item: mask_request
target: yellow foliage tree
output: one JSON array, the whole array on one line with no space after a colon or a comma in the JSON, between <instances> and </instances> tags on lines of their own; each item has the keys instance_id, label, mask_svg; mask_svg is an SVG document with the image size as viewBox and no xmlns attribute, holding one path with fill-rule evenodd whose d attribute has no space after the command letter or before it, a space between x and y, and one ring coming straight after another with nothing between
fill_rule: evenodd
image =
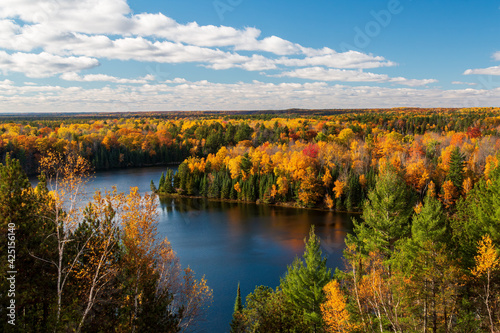
<instances>
[{"instance_id":1,"label":"yellow foliage tree","mask_svg":"<svg viewBox=\"0 0 500 333\"><path fill-rule=\"evenodd\" d=\"M452 181L448 180L443 183L442 189L443 193L440 196L441 200L445 206L446 207L448 208L452 206L457 198L459 193L458 193L457 189L453 183Z\"/></svg>"},{"instance_id":2,"label":"yellow foliage tree","mask_svg":"<svg viewBox=\"0 0 500 333\"><path fill-rule=\"evenodd\" d=\"M333 200L329 194L328 193L325 197L324 201L327 208L332 209L334 205L334 204Z\"/></svg>"},{"instance_id":3,"label":"yellow foliage tree","mask_svg":"<svg viewBox=\"0 0 500 333\"><path fill-rule=\"evenodd\" d=\"M495 312L491 303L491 296L495 294L498 302L498 293L492 294L492 282L493 274L500 269L500 259L497 251L489 235L484 235L478 244L478 253L474 260L476 264L471 273L476 278L482 281L484 292L482 296L485 305L488 313L489 325L492 333L498 332L498 323L495 323L493 318Z\"/></svg>"},{"instance_id":4,"label":"yellow foliage tree","mask_svg":"<svg viewBox=\"0 0 500 333\"><path fill-rule=\"evenodd\" d=\"M331 183L332 179L332 176L329 169L327 168L325 171L325 173L322 178L323 183L325 187L329 187Z\"/></svg>"},{"instance_id":5,"label":"yellow foliage tree","mask_svg":"<svg viewBox=\"0 0 500 333\"><path fill-rule=\"evenodd\" d=\"M335 194L335 198L339 198L343 194L343 190L345 186L345 183L339 180L337 180L334 182L334 186L333 190Z\"/></svg>"},{"instance_id":6,"label":"yellow foliage tree","mask_svg":"<svg viewBox=\"0 0 500 333\"><path fill-rule=\"evenodd\" d=\"M332 333L337 333L350 332L356 326L350 323L350 315L346 307L345 297L340 289L339 284L336 280L331 280L323 289L327 300L320 306L324 323L326 327L326 331Z\"/></svg>"}]
</instances>

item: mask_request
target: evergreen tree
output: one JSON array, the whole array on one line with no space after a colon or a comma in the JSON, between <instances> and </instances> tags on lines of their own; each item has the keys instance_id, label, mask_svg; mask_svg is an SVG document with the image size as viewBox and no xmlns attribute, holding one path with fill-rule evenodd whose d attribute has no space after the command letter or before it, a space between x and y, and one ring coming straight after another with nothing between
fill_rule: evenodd
<instances>
[{"instance_id":1,"label":"evergreen tree","mask_svg":"<svg viewBox=\"0 0 500 333\"><path fill-rule=\"evenodd\" d=\"M447 179L453 182L453 183L457 189L461 189L463 184L464 176L464 162L465 158L463 154L461 154L459 147L455 147L450 156L449 171Z\"/></svg>"},{"instance_id":2,"label":"evergreen tree","mask_svg":"<svg viewBox=\"0 0 500 333\"><path fill-rule=\"evenodd\" d=\"M150 187L151 191L154 193L158 192L157 191L157 189L155 185L153 180L151 180Z\"/></svg>"},{"instance_id":3,"label":"evergreen tree","mask_svg":"<svg viewBox=\"0 0 500 333\"><path fill-rule=\"evenodd\" d=\"M241 297L240 287L240 283L238 283L237 292L237 296L236 296L232 320L230 324L230 332L233 333L244 332L244 325L243 316L242 311L243 313L243 307Z\"/></svg>"},{"instance_id":4,"label":"evergreen tree","mask_svg":"<svg viewBox=\"0 0 500 333\"><path fill-rule=\"evenodd\" d=\"M401 238L410 236L410 219L413 209L413 198L404 181L394 170L388 169L378 175L375 187L368 193L368 199L365 203L362 216L363 223L354 221L354 230L358 241L367 252L377 250L389 258L396 242Z\"/></svg>"},{"instance_id":5,"label":"evergreen tree","mask_svg":"<svg viewBox=\"0 0 500 333\"><path fill-rule=\"evenodd\" d=\"M421 210L414 215L412 226L412 237L400 244L395 252L393 262L395 267L399 267L409 279L407 293L405 300L421 305L412 309L411 314L424 332L446 330L448 324L446 320L441 325L440 313L444 313L445 319L447 312L451 313L456 307L456 296L458 292L460 276L460 271L456 265L455 256L450 256L447 228L445 215L441 203L436 198L428 196L424 200L424 204Z\"/></svg>"},{"instance_id":6,"label":"evergreen tree","mask_svg":"<svg viewBox=\"0 0 500 333\"><path fill-rule=\"evenodd\" d=\"M158 190L163 193L164 191L165 193L165 174L162 172L161 178L160 178Z\"/></svg>"},{"instance_id":7,"label":"evergreen tree","mask_svg":"<svg viewBox=\"0 0 500 333\"><path fill-rule=\"evenodd\" d=\"M13 332L44 332L50 330L51 322L50 311L55 304L55 282L56 277L54 267L37 258L53 259L55 255L55 245L51 236L54 232L54 226L45 219L51 217L51 212L48 207L52 201L45 186L45 179L42 174L37 190L32 189L31 185L18 160L12 159L7 153L4 165L0 164L0 233L3 237L0 241L0 265L5 268L0 273L0 302L2 306L1 312L4 319L0 324L0 331ZM8 297L10 282L6 279L12 275L6 272L10 271L17 271L15 277L16 289L15 301L16 315L15 326L8 324L7 306L12 298ZM13 240L7 237L15 236L15 261L11 261L7 254L11 254L9 244Z\"/></svg>"},{"instance_id":8,"label":"evergreen tree","mask_svg":"<svg viewBox=\"0 0 500 333\"><path fill-rule=\"evenodd\" d=\"M314 227L311 227L308 241L305 240L305 251L303 257L303 261L297 258L294 261L288 268L287 274L281 280L280 285L284 294L292 303L296 308L302 312L304 320L310 324L314 332L320 331L323 322L320 308L320 304L324 302L325 296L323 292L323 288L331 279L331 270L326 268L326 258L322 257L319 238L314 234Z\"/></svg>"},{"instance_id":9,"label":"evergreen tree","mask_svg":"<svg viewBox=\"0 0 500 333\"><path fill-rule=\"evenodd\" d=\"M232 180L231 182L230 197L231 200L236 200L238 196L238 194L234 187L236 183L236 180Z\"/></svg>"},{"instance_id":10,"label":"evergreen tree","mask_svg":"<svg viewBox=\"0 0 500 333\"><path fill-rule=\"evenodd\" d=\"M490 172L489 180L481 179L467 195L465 199L458 202L457 207L457 213L452 220L453 240L454 245L461 253L462 259L466 267L470 267L474 264L473 259L476 253L476 248L478 243L484 234L490 235L494 244L500 244L500 166Z\"/></svg>"},{"instance_id":11,"label":"evergreen tree","mask_svg":"<svg viewBox=\"0 0 500 333\"><path fill-rule=\"evenodd\" d=\"M208 181L206 175L205 173L201 181L200 188L200 194L205 197L207 196L208 192Z\"/></svg>"},{"instance_id":12,"label":"evergreen tree","mask_svg":"<svg viewBox=\"0 0 500 333\"><path fill-rule=\"evenodd\" d=\"M425 196L424 203L420 213L414 215L411 228L412 240L416 243L421 245L428 241L438 244L444 245L444 244L448 243L448 236L446 223L446 219L441 202L435 198L430 196Z\"/></svg>"},{"instance_id":13,"label":"evergreen tree","mask_svg":"<svg viewBox=\"0 0 500 333\"><path fill-rule=\"evenodd\" d=\"M234 310L235 314L237 312L241 312L243 309L241 295L240 287L240 283L238 283L237 291L237 295L235 301Z\"/></svg>"},{"instance_id":14,"label":"evergreen tree","mask_svg":"<svg viewBox=\"0 0 500 333\"><path fill-rule=\"evenodd\" d=\"M167 172L165 179L165 183L164 186L165 192L170 193L174 193L175 191L175 189L173 185L174 181L174 174L172 169L168 169Z\"/></svg>"}]
</instances>

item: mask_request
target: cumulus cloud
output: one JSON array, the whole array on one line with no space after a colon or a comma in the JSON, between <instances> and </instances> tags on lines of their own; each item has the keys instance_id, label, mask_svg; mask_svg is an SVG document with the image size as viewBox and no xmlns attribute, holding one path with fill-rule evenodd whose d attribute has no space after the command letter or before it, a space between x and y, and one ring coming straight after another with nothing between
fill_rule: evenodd
<instances>
[{"instance_id":1,"label":"cumulus cloud","mask_svg":"<svg viewBox=\"0 0 500 333\"><path fill-rule=\"evenodd\" d=\"M339 68L371 68L395 65L382 57L374 56L354 51L340 53L328 48L319 49L307 48L276 36L260 38L261 31L255 28L236 29L232 27L207 25L201 26L195 22L181 24L161 13L154 14L148 13L133 14L125 0L42 0L34 2L29 0L12 1L0 0L0 4L7 1L8 5L0 6L0 47L5 49L28 52L37 49L63 56L73 55L93 57L104 57L109 59L153 61L167 63L192 62L201 62L214 69L240 68L246 70L259 70L274 69L277 65L290 66L323 66ZM236 51L264 52L288 58L273 59L263 55L243 56ZM292 54L300 58L289 58ZM156 40L151 42L150 36Z\"/></svg>"},{"instance_id":2,"label":"cumulus cloud","mask_svg":"<svg viewBox=\"0 0 500 333\"><path fill-rule=\"evenodd\" d=\"M20 72L29 77L45 77L57 75L63 80L78 82L109 82L127 84L148 84L149 78L126 79L103 74L80 75L80 71L98 66L100 59L178 64L191 63L215 70L236 68L248 71L283 71L276 76L308 79L320 81L358 82L387 82L410 86L422 86L437 81L432 79L418 80L361 71L365 69L393 66L398 64L383 57L356 51L338 52L328 47L310 48L276 36L263 36L260 30L253 27L235 28L227 26L201 25L196 22L182 24L161 13L133 13L126 0L0 0L0 48L10 52L0 51L0 69L3 73Z\"/></svg>"},{"instance_id":3,"label":"cumulus cloud","mask_svg":"<svg viewBox=\"0 0 500 333\"><path fill-rule=\"evenodd\" d=\"M462 74L467 75L477 74L486 75L500 75L500 66L492 66L492 67L476 69L468 69Z\"/></svg>"},{"instance_id":4,"label":"cumulus cloud","mask_svg":"<svg viewBox=\"0 0 500 333\"><path fill-rule=\"evenodd\" d=\"M108 82L124 84L145 84L155 79L155 77L149 74L144 77L136 79L132 79L120 78L103 74L90 74L82 76L79 75L75 72L68 72L61 74L60 78L67 81L90 82Z\"/></svg>"},{"instance_id":5,"label":"cumulus cloud","mask_svg":"<svg viewBox=\"0 0 500 333\"><path fill-rule=\"evenodd\" d=\"M192 82L181 78L177 78L164 83L156 84L107 86L100 89L84 89L80 87L40 86L17 86L11 81L0 81L0 107L5 111L65 111L69 109L76 111L86 111L90 109L98 111L178 110L230 110L304 108L362 108L407 106L430 107L438 107L444 105L455 107L485 106L498 105L500 101L500 88L490 90L480 89L443 90L434 88L430 89L400 88L391 87L331 85L325 82L291 83L267 83L258 81L227 84L209 82L205 80Z\"/></svg>"},{"instance_id":6,"label":"cumulus cloud","mask_svg":"<svg viewBox=\"0 0 500 333\"><path fill-rule=\"evenodd\" d=\"M281 77L289 77L313 80L322 81L333 81L356 82L390 82L410 86L421 86L438 81L434 79L426 79L422 80L412 79L408 79L401 77L392 78L385 74L377 74L369 72L364 72L360 70L334 69L328 69L321 67L309 67L307 68L300 68L292 71L284 72L274 76Z\"/></svg>"},{"instance_id":7,"label":"cumulus cloud","mask_svg":"<svg viewBox=\"0 0 500 333\"><path fill-rule=\"evenodd\" d=\"M493 59L498 60L496 61L500 61L500 51L498 51L493 54Z\"/></svg>"},{"instance_id":8,"label":"cumulus cloud","mask_svg":"<svg viewBox=\"0 0 500 333\"><path fill-rule=\"evenodd\" d=\"M340 53L328 48L324 48L321 52L316 52L315 54L311 54L304 58L288 58L284 57L276 61L276 63L288 66L302 67L309 66L323 66L335 68L359 68L361 69L393 66L397 65L394 62L388 61L383 57L370 55L355 51L348 51Z\"/></svg>"},{"instance_id":9,"label":"cumulus cloud","mask_svg":"<svg viewBox=\"0 0 500 333\"><path fill-rule=\"evenodd\" d=\"M4 51L0 51L0 70L5 76L10 72L17 72L24 73L27 77L34 78L43 78L70 71L78 71L95 67L99 65L99 63L97 59L86 57L63 57L43 52L38 54L32 53L23 53L19 52L11 54Z\"/></svg>"}]
</instances>

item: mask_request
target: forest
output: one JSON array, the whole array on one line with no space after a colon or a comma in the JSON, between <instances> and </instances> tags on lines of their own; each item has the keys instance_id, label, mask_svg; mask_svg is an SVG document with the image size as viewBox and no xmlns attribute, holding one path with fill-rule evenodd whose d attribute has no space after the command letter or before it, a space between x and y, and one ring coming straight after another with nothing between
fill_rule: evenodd
<instances>
[{"instance_id":1,"label":"forest","mask_svg":"<svg viewBox=\"0 0 500 333\"><path fill-rule=\"evenodd\" d=\"M167 242L156 238L152 200L132 191L129 195L98 192L90 205L78 215L67 208L68 198L50 186L57 177L67 179L71 190L86 171L154 165L178 165L177 173L168 168L159 180L151 180L151 191L161 196L190 196L341 211L358 211L353 233L346 238L345 265L332 272L327 269L318 238L311 229L304 256L293 261L276 289L260 285L243 301L238 288L231 332L500 332L500 108L434 109L401 108L368 110L337 110L230 113L147 114L95 116L2 118L0 124L0 187L1 230L7 235L10 222L19 226L18 237L28 239L29 248L19 250L19 258L40 272L36 299L22 298L23 324L34 329L40 325L63 331L70 329L88 332L108 331L96 323L105 322L119 332L133 328L142 331L176 331L195 318L211 295L204 279L196 280L192 272L180 270ZM162 312L165 327L145 327L148 316ZM39 187L32 189L25 176L42 173ZM198 307L187 316L182 302L194 298ZM137 239L151 239L150 248L140 249ZM98 293L109 295L110 303L96 302ZM176 289L185 290L182 300L173 298ZM26 275L24 279L27 288L34 288ZM176 281L167 281L172 271ZM82 291L74 287L81 284L86 286ZM70 166L60 170L55 165Z\"/></svg>"}]
</instances>

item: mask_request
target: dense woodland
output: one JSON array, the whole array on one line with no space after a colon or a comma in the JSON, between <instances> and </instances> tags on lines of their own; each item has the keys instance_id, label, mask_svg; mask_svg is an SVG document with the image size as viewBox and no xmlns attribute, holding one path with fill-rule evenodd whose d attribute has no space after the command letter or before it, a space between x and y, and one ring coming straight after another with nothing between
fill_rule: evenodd
<instances>
[{"instance_id":1,"label":"dense woodland","mask_svg":"<svg viewBox=\"0 0 500 333\"><path fill-rule=\"evenodd\" d=\"M310 113L295 110L277 113L225 113L177 115L154 114L115 118L98 117L5 119L0 125L0 155L6 161L0 181L11 179L4 170L21 176L20 166L30 174L44 169L46 156L76 156L97 169L178 163L178 172L168 169L158 182L151 181L151 189L160 195L204 196L209 198L363 212L354 222L354 233L346 239L345 266L332 273L326 268L318 240L312 231L307 241L304 257L292 263L275 290L261 285L243 301L238 291L231 328L232 332L500 332L500 167L500 108L465 109L324 110ZM54 293L47 303L25 304L35 314L38 321L67 329L70 322L92 327L93 320L109 320L125 330L140 324L138 308L121 313L122 305L131 301L121 291L134 294L128 281L133 270L120 270L109 284L109 297L119 298L112 304L102 304L86 294L87 300L71 293L71 283L50 285L54 278L66 274L71 282L72 270L52 271L41 275ZM58 224L44 224L35 218L26 202L27 211L14 216L2 213L2 233L12 218L20 218L19 225L37 229L37 235L55 234ZM58 197L43 189L31 190L24 180L17 191L1 200L1 209L14 209L28 195L41 196L50 202ZM131 260L126 227L117 237L117 260ZM90 230L100 230L107 218L97 218L91 207L79 224ZM165 321L179 330L183 312L165 303L151 303L170 309ZM153 281L161 281L163 269L152 264ZM110 320L97 310L110 305L113 315ZM209 296L203 279L193 284L205 291L203 301ZM78 227L65 237L76 238L84 232ZM49 270L48 266L26 253L26 258ZM61 258L75 250L60 251L51 258ZM56 318L45 313L55 306L59 309ZM22 161L19 165L7 158L7 154ZM40 251L50 251L51 247L40 247ZM36 240L25 244L42 244ZM112 211L120 211L121 203Z\"/></svg>"}]
</instances>

